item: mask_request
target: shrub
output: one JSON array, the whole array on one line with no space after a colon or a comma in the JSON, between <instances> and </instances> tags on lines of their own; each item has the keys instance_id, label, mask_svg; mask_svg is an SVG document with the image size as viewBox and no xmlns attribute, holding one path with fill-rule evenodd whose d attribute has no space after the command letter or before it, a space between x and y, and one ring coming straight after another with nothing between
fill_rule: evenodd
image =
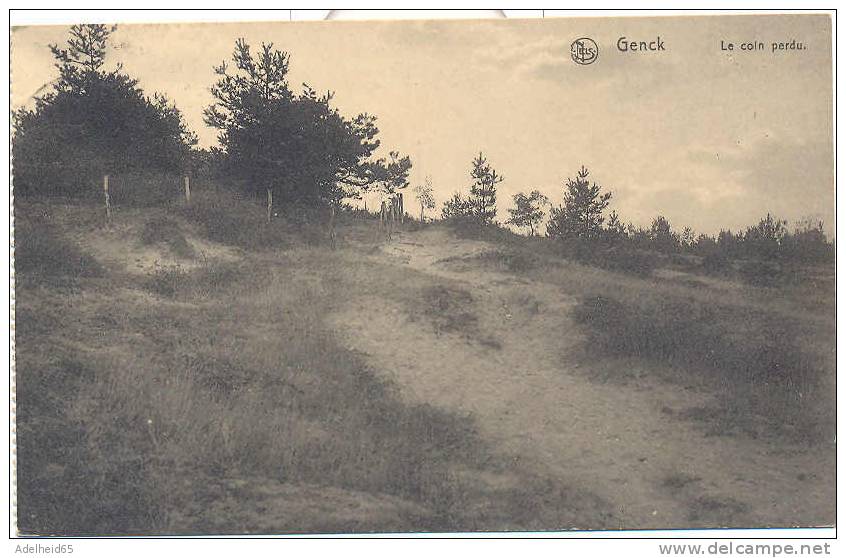
<instances>
[{"instance_id":1,"label":"shrub","mask_svg":"<svg viewBox=\"0 0 846 558\"><path fill-rule=\"evenodd\" d=\"M404 230L408 232L416 232L423 229L427 226L427 223L414 219L406 218L404 226Z\"/></svg>"},{"instance_id":2,"label":"shrub","mask_svg":"<svg viewBox=\"0 0 846 558\"><path fill-rule=\"evenodd\" d=\"M657 266L659 262L659 256L653 252L642 250L627 242L617 242L609 244L600 240L575 237L558 239L556 243L558 252L563 257L588 265L617 272L643 276L648 276Z\"/></svg>"},{"instance_id":3,"label":"shrub","mask_svg":"<svg viewBox=\"0 0 846 558\"><path fill-rule=\"evenodd\" d=\"M661 301L655 305L642 308L625 304L616 299L605 296L594 296L586 299L576 308L575 319L588 327L588 336L593 346L601 351L617 355L630 355L667 361L681 357L694 358L710 354L717 348L713 334L699 327L699 322L685 315L693 308L676 302ZM704 315L698 315L697 319L709 319Z\"/></svg>"},{"instance_id":4,"label":"shrub","mask_svg":"<svg viewBox=\"0 0 846 558\"><path fill-rule=\"evenodd\" d=\"M483 253L478 258L484 263L494 264L494 266L503 268L508 271L517 273L529 271L538 267L542 264L539 257L528 250L510 249L488 251Z\"/></svg>"},{"instance_id":5,"label":"shrub","mask_svg":"<svg viewBox=\"0 0 846 558\"><path fill-rule=\"evenodd\" d=\"M746 282L754 286L771 287L781 283L785 278L782 268L778 263L769 261L748 261L742 263L739 268L740 277Z\"/></svg>"},{"instance_id":6,"label":"shrub","mask_svg":"<svg viewBox=\"0 0 846 558\"><path fill-rule=\"evenodd\" d=\"M202 265L190 273L192 295L208 297L225 291L236 285L246 289L253 289L266 284L269 277L269 272L266 267L241 263L240 264L204 259Z\"/></svg>"},{"instance_id":7,"label":"shrub","mask_svg":"<svg viewBox=\"0 0 846 558\"><path fill-rule=\"evenodd\" d=\"M604 251L599 251L593 259L594 265L614 271L642 276L648 276L659 265L659 258L656 253L640 250L628 245L618 245Z\"/></svg>"},{"instance_id":8,"label":"shrub","mask_svg":"<svg viewBox=\"0 0 846 558\"><path fill-rule=\"evenodd\" d=\"M517 241L524 238L510 230L502 227L497 224L482 224L477 216L459 215L444 220L444 222L458 237L462 238L495 242L502 242Z\"/></svg>"},{"instance_id":9,"label":"shrub","mask_svg":"<svg viewBox=\"0 0 846 558\"><path fill-rule=\"evenodd\" d=\"M194 249L185 237L178 223L169 217L163 216L157 216L147 221L142 230L140 240L144 245L163 244L168 247L173 254L182 258L192 258L196 255Z\"/></svg>"},{"instance_id":10,"label":"shrub","mask_svg":"<svg viewBox=\"0 0 846 558\"><path fill-rule=\"evenodd\" d=\"M728 406L738 413L761 413L777 429L799 423L807 425L816 418L809 404L819 389L822 375L821 364L815 356L803 350L800 340L801 329L799 323L757 311L701 303L693 300L658 298L626 302L607 296L593 296L583 300L573 313L576 321L586 327L588 349L597 353L618 356L630 356L673 367L675 371L688 373L691 377L728 388Z\"/></svg>"},{"instance_id":11,"label":"shrub","mask_svg":"<svg viewBox=\"0 0 846 558\"><path fill-rule=\"evenodd\" d=\"M223 293L235 285L245 289L252 289L265 285L269 279L269 272L266 268L256 265L248 265L223 262L215 260L203 259L201 265L193 269L187 269L178 264L162 265L157 262L147 278L146 286L150 291L169 298L210 297Z\"/></svg>"},{"instance_id":12,"label":"shrub","mask_svg":"<svg viewBox=\"0 0 846 558\"><path fill-rule=\"evenodd\" d=\"M201 226L205 236L212 241L230 245L248 248L255 247L257 243L256 235L266 225L260 208L238 196L224 195L218 193L213 195L196 196L190 205L183 208L182 213L190 220Z\"/></svg>"},{"instance_id":13,"label":"shrub","mask_svg":"<svg viewBox=\"0 0 846 558\"><path fill-rule=\"evenodd\" d=\"M161 207L184 201L184 177L180 174L144 171L138 171L111 175L109 185L110 203L117 207L125 206L130 207ZM95 195L102 196L102 185L99 181L94 186Z\"/></svg>"},{"instance_id":14,"label":"shrub","mask_svg":"<svg viewBox=\"0 0 846 558\"><path fill-rule=\"evenodd\" d=\"M702 258L701 267L704 272L712 275L728 273L732 268L731 261L725 253L721 251L713 251Z\"/></svg>"},{"instance_id":15,"label":"shrub","mask_svg":"<svg viewBox=\"0 0 846 558\"><path fill-rule=\"evenodd\" d=\"M345 203L341 205L337 215L339 219L360 220L378 220L379 215L363 208L354 207L349 204ZM406 215L406 222L411 221L410 217Z\"/></svg>"},{"instance_id":16,"label":"shrub","mask_svg":"<svg viewBox=\"0 0 846 558\"><path fill-rule=\"evenodd\" d=\"M435 327L436 333L449 332L461 332L466 334L477 325L478 317L472 312L473 306L473 296L466 290L438 285L426 289L423 294L424 300L424 313L430 317Z\"/></svg>"},{"instance_id":17,"label":"shrub","mask_svg":"<svg viewBox=\"0 0 846 558\"><path fill-rule=\"evenodd\" d=\"M468 215L454 215L443 219L443 223L449 227L456 235L462 238L478 238L482 233L484 226L480 224L478 220L472 216Z\"/></svg>"},{"instance_id":18,"label":"shrub","mask_svg":"<svg viewBox=\"0 0 846 558\"><path fill-rule=\"evenodd\" d=\"M148 289L157 294L168 297L173 297L184 288L184 286L188 279L188 274L179 264L167 265L162 265L156 262L153 270L149 275L146 284Z\"/></svg>"}]
</instances>

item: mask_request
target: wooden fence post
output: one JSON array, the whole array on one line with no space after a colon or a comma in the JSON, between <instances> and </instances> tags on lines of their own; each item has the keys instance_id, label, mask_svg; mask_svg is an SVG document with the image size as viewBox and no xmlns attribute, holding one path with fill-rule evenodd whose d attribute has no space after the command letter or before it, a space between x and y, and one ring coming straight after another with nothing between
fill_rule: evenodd
<instances>
[{"instance_id":1,"label":"wooden fence post","mask_svg":"<svg viewBox=\"0 0 846 558\"><path fill-rule=\"evenodd\" d=\"M105 203L106 217L107 224L110 224L111 220L110 197L109 192L109 174L104 175L103 183L104 195Z\"/></svg>"},{"instance_id":2,"label":"wooden fence post","mask_svg":"<svg viewBox=\"0 0 846 558\"><path fill-rule=\"evenodd\" d=\"M385 237L386 239L390 236L390 231L388 201L383 202L384 220L384 229Z\"/></svg>"},{"instance_id":3,"label":"wooden fence post","mask_svg":"<svg viewBox=\"0 0 846 558\"><path fill-rule=\"evenodd\" d=\"M184 180L184 187L185 193L186 203L190 203L190 179L188 175L185 175Z\"/></svg>"},{"instance_id":4,"label":"wooden fence post","mask_svg":"<svg viewBox=\"0 0 846 558\"><path fill-rule=\"evenodd\" d=\"M267 222L270 223L272 215L272 189L267 187Z\"/></svg>"},{"instance_id":5,"label":"wooden fence post","mask_svg":"<svg viewBox=\"0 0 846 558\"><path fill-rule=\"evenodd\" d=\"M336 247L336 241L335 218L335 208L334 203L331 207L330 224L330 236L331 247L334 251Z\"/></svg>"},{"instance_id":6,"label":"wooden fence post","mask_svg":"<svg viewBox=\"0 0 846 558\"><path fill-rule=\"evenodd\" d=\"M386 210L385 205L385 201L381 201L380 211L379 216L380 219L379 224L379 229L380 233L384 233L386 229L385 216Z\"/></svg>"},{"instance_id":7,"label":"wooden fence post","mask_svg":"<svg viewBox=\"0 0 846 558\"><path fill-rule=\"evenodd\" d=\"M404 204L403 193L399 192L399 204L400 220L400 224L404 226Z\"/></svg>"},{"instance_id":8,"label":"wooden fence post","mask_svg":"<svg viewBox=\"0 0 846 558\"><path fill-rule=\"evenodd\" d=\"M394 231L395 215L395 199L392 197L390 201L390 206L389 229L388 238L391 239Z\"/></svg>"}]
</instances>

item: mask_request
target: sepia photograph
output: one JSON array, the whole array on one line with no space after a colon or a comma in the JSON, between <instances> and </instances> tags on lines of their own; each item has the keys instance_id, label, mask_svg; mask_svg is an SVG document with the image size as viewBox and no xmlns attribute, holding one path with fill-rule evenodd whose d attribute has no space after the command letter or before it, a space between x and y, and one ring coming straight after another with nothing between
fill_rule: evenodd
<instances>
[{"instance_id":1,"label":"sepia photograph","mask_svg":"<svg viewBox=\"0 0 846 558\"><path fill-rule=\"evenodd\" d=\"M830 528L836 523L836 338L833 14L799 12L383 21L240 21L149 23L80 19L69 24L10 25L12 342L14 527L18 536L184 536L545 533L651 530Z\"/></svg>"}]
</instances>

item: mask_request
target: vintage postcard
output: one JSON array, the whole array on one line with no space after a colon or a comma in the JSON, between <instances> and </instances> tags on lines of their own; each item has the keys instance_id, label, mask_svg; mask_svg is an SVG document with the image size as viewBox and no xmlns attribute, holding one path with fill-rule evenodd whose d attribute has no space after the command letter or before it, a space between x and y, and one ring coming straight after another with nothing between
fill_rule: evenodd
<instances>
[{"instance_id":1,"label":"vintage postcard","mask_svg":"<svg viewBox=\"0 0 846 558\"><path fill-rule=\"evenodd\" d=\"M531 532L667 529L826 527L835 523L835 193L831 13L554 18L519 20L368 21L32 25L11 29L12 160L14 268L15 520L19 535L186 535Z\"/></svg>"}]
</instances>

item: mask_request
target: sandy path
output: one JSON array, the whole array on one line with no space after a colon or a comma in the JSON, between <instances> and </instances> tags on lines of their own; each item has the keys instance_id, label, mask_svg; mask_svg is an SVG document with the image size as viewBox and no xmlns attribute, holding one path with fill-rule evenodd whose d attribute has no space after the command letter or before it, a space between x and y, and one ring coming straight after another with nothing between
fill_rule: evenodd
<instances>
[{"instance_id":1,"label":"sandy path","mask_svg":"<svg viewBox=\"0 0 846 558\"><path fill-rule=\"evenodd\" d=\"M578 370L574 353L581 336L567 313L575 301L552 284L524 281L508 275L477 269L452 271L437 263L441 259L477 254L488 247L483 243L452 238L441 230L396 235L376 258L462 283L472 292L481 313L478 327L501 342L502 349L493 349L454 334L435 335L430 324L410 318L399 305L393 308L383 299L364 297L350 300L347 308L333 316L333 325L380 370L396 381L407 398L474 416L482 435L496 450L514 460L515 471L524 470L560 480L563 484L582 487L613 503L622 528L667 528L715 526L761 526L822 525L834 522L834 452L828 447L812 450L786 447L742 437L706 436L692 424L662 412L662 408L682 409L704 403L704 395L646 378L626 387L587 380L590 371ZM537 314L530 314L519 301L537 300Z\"/></svg>"}]
</instances>

